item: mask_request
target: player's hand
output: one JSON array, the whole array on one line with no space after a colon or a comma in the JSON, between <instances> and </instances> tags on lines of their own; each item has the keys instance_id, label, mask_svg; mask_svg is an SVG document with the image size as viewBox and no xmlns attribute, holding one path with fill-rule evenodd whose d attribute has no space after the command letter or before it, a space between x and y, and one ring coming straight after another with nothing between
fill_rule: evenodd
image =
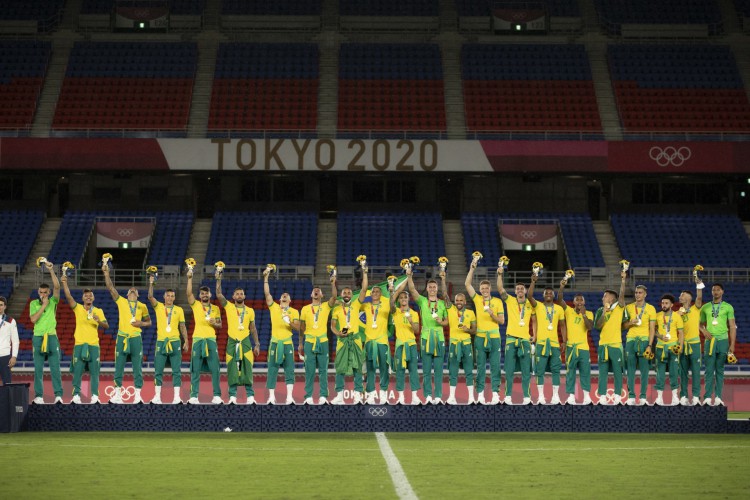
<instances>
[{"instance_id":1,"label":"player's hand","mask_svg":"<svg viewBox=\"0 0 750 500\"><path fill-rule=\"evenodd\" d=\"M51 273L53 272L54 267L53 263L49 262L45 262L44 264L47 270Z\"/></svg>"},{"instance_id":2,"label":"player's hand","mask_svg":"<svg viewBox=\"0 0 750 500\"><path fill-rule=\"evenodd\" d=\"M47 306L49 303L49 298L50 297L46 296L41 299L41 301L42 305Z\"/></svg>"},{"instance_id":3,"label":"player's hand","mask_svg":"<svg viewBox=\"0 0 750 500\"><path fill-rule=\"evenodd\" d=\"M99 318L97 314L93 314L92 317L92 319L98 323L99 322Z\"/></svg>"},{"instance_id":4,"label":"player's hand","mask_svg":"<svg viewBox=\"0 0 750 500\"><path fill-rule=\"evenodd\" d=\"M186 277L188 278L192 278L193 276L193 272L192 270L188 270L186 273Z\"/></svg>"},{"instance_id":5,"label":"player's hand","mask_svg":"<svg viewBox=\"0 0 750 500\"><path fill-rule=\"evenodd\" d=\"M151 275L150 277L149 275L149 284L153 285L155 281L154 278L155 277Z\"/></svg>"},{"instance_id":6,"label":"player's hand","mask_svg":"<svg viewBox=\"0 0 750 500\"><path fill-rule=\"evenodd\" d=\"M217 270L215 272L215 279L217 280L221 280L222 274L222 273Z\"/></svg>"},{"instance_id":7,"label":"player's hand","mask_svg":"<svg viewBox=\"0 0 750 500\"><path fill-rule=\"evenodd\" d=\"M711 340L713 337L708 331L704 332L704 336L706 340Z\"/></svg>"},{"instance_id":8,"label":"player's hand","mask_svg":"<svg viewBox=\"0 0 750 500\"><path fill-rule=\"evenodd\" d=\"M470 265L470 269L475 270L477 266L477 262L476 261L472 261Z\"/></svg>"},{"instance_id":9,"label":"player's hand","mask_svg":"<svg viewBox=\"0 0 750 500\"><path fill-rule=\"evenodd\" d=\"M60 281L63 283L67 283L67 277L68 276L64 275L62 277L61 275Z\"/></svg>"},{"instance_id":10,"label":"player's hand","mask_svg":"<svg viewBox=\"0 0 750 500\"><path fill-rule=\"evenodd\" d=\"M627 272L623 271L621 273L621 280L624 281L627 279Z\"/></svg>"},{"instance_id":11,"label":"player's hand","mask_svg":"<svg viewBox=\"0 0 750 500\"><path fill-rule=\"evenodd\" d=\"M187 340L185 340L182 348L183 352L188 352L189 348L189 345Z\"/></svg>"},{"instance_id":12,"label":"player's hand","mask_svg":"<svg viewBox=\"0 0 750 500\"><path fill-rule=\"evenodd\" d=\"M298 353L300 357L304 357L304 346L301 342L300 345L298 347Z\"/></svg>"},{"instance_id":13,"label":"player's hand","mask_svg":"<svg viewBox=\"0 0 750 500\"><path fill-rule=\"evenodd\" d=\"M260 348L259 345L257 345L253 348L253 352L256 357L259 356L260 352Z\"/></svg>"},{"instance_id":14,"label":"player's hand","mask_svg":"<svg viewBox=\"0 0 750 500\"><path fill-rule=\"evenodd\" d=\"M337 280L336 276L331 276L329 280L332 285L335 285L337 281Z\"/></svg>"},{"instance_id":15,"label":"player's hand","mask_svg":"<svg viewBox=\"0 0 750 500\"><path fill-rule=\"evenodd\" d=\"M441 279L445 279L446 277L446 272L444 271L440 271L438 275Z\"/></svg>"},{"instance_id":16,"label":"player's hand","mask_svg":"<svg viewBox=\"0 0 750 500\"><path fill-rule=\"evenodd\" d=\"M270 275L271 269L267 268L265 268L262 274L264 278L266 278Z\"/></svg>"},{"instance_id":17,"label":"player's hand","mask_svg":"<svg viewBox=\"0 0 750 500\"><path fill-rule=\"evenodd\" d=\"M9 361L8 366L9 368L13 368L16 364L16 357L11 357Z\"/></svg>"},{"instance_id":18,"label":"player's hand","mask_svg":"<svg viewBox=\"0 0 750 500\"><path fill-rule=\"evenodd\" d=\"M107 264L103 264L101 269L104 274L107 275L109 274L109 266Z\"/></svg>"}]
</instances>

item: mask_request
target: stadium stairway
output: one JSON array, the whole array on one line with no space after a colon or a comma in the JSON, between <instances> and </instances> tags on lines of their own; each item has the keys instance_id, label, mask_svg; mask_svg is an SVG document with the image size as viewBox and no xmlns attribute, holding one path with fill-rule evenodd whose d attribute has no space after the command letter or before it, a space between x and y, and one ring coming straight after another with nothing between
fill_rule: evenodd
<instances>
[{"instance_id":1,"label":"stadium stairway","mask_svg":"<svg viewBox=\"0 0 750 500\"><path fill-rule=\"evenodd\" d=\"M715 0L721 13L723 31L725 35L736 34L742 35L742 29L737 10L735 6L734 0ZM743 80L747 82L749 80L745 79Z\"/></svg>"},{"instance_id":2,"label":"stadium stairway","mask_svg":"<svg viewBox=\"0 0 750 500\"><path fill-rule=\"evenodd\" d=\"M322 285L328 282L328 273L326 269L327 265L336 263L337 222L333 219L318 219L317 246L317 253L315 275L313 283ZM351 285L351 277L342 275L341 284Z\"/></svg>"},{"instance_id":3,"label":"stadium stairway","mask_svg":"<svg viewBox=\"0 0 750 500\"><path fill-rule=\"evenodd\" d=\"M616 102L609 73L607 57L607 44L600 41L595 41L585 44L594 83L594 87L602 129L607 140L622 140L622 130L616 106Z\"/></svg>"},{"instance_id":4,"label":"stadium stairway","mask_svg":"<svg viewBox=\"0 0 750 500\"><path fill-rule=\"evenodd\" d=\"M614 234L611 224L607 221L592 221L597 240L598 240L605 263L606 269L615 269L619 267L619 262L622 258Z\"/></svg>"},{"instance_id":5,"label":"stadium stairway","mask_svg":"<svg viewBox=\"0 0 750 500\"><path fill-rule=\"evenodd\" d=\"M188 124L188 138L205 138L207 129L210 105L213 86L219 40L220 35L213 33L206 33L198 41L198 56L197 67Z\"/></svg>"},{"instance_id":6,"label":"stadium stairway","mask_svg":"<svg viewBox=\"0 0 750 500\"><path fill-rule=\"evenodd\" d=\"M446 251L446 256L449 261L448 269L450 274L448 280L455 286L462 290L463 282L468 270L465 257L466 253L465 244L460 220L443 220L443 227Z\"/></svg>"},{"instance_id":7,"label":"stadium stairway","mask_svg":"<svg viewBox=\"0 0 750 500\"><path fill-rule=\"evenodd\" d=\"M8 309L8 314L12 317L19 317L23 311L33 290L37 288L36 275L37 271L36 264L36 258L40 256L46 256L51 249L60 227L62 219L58 218L47 218L43 222L29 256L20 275L17 287L10 299L10 303Z\"/></svg>"},{"instance_id":8,"label":"stadium stairway","mask_svg":"<svg viewBox=\"0 0 750 500\"><path fill-rule=\"evenodd\" d=\"M53 120L64 77L72 47L75 40L72 36L61 38L57 35L52 42L52 52L46 75L39 99L37 109L32 126L31 137L49 137L51 125Z\"/></svg>"},{"instance_id":9,"label":"stadium stairway","mask_svg":"<svg viewBox=\"0 0 750 500\"><path fill-rule=\"evenodd\" d=\"M340 35L332 31L324 33L325 39L320 43L319 55L318 120L318 138L333 138L336 134L338 115L338 88L339 60L338 56Z\"/></svg>"},{"instance_id":10,"label":"stadium stairway","mask_svg":"<svg viewBox=\"0 0 750 500\"><path fill-rule=\"evenodd\" d=\"M440 35L441 41L441 51L443 74L444 94L447 134L447 139L466 139L466 118L464 108L463 85L461 78L461 68L460 57L461 37L455 33L444 33Z\"/></svg>"}]
</instances>

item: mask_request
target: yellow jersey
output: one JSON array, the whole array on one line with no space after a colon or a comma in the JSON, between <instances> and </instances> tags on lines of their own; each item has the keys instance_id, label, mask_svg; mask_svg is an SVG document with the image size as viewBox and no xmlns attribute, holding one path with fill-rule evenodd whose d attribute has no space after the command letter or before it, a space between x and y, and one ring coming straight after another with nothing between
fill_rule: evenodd
<instances>
[{"instance_id":1,"label":"yellow jersey","mask_svg":"<svg viewBox=\"0 0 750 500\"><path fill-rule=\"evenodd\" d=\"M627 339L632 339L640 337L649 337L649 323L656 321L656 309L651 305L644 302L644 305L640 307L633 303L627 305L625 311L628 318L632 321L637 321L640 319L641 324L632 326L628 330L627 335Z\"/></svg>"},{"instance_id":2,"label":"yellow jersey","mask_svg":"<svg viewBox=\"0 0 750 500\"><path fill-rule=\"evenodd\" d=\"M241 340L250 335L250 324L255 322L255 309L244 304L238 306L233 302L227 302L224 306L224 311L227 315L227 336L235 340Z\"/></svg>"},{"instance_id":3,"label":"yellow jersey","mask_svg":"<svg viewBox=\"0 0 750 500\"><path fill-rule=\"evenodd\" d=\"M107 322L102 309L93 306L87 311L82 304L77 303L73 309L76 322L76 326L74 334L75 345L79 345L86 344L99 346L99 335L98 331L99 327L97 321L93 319L94 314L98 317L100 321Z\"/></svg>"},{"instance_id":4,"label":"yellow jersey","mask_svg":"<svg viewBox=\"0 0 750 500\"><path fill-rule=\"evenodd\" d=\"M567 341L568 345L582 344L581 348L589 349L588 344L588 331L586 328L583 315L576 312L574 307L567 307L565 310L565 316L567 332ZM590 311L585 311L585 315L589 320L593 321L593 313Z\"/></svg>"},{"instance_id":5,"label":"yellow jersey","mask_svg":"<svg viewBox=\"0 0 750 500\"><path fill-rule=\"evenodd\" d=\"M318 305L309 304L302 307L300 314L300 322L305 324L305 341L311 343L315 343L316 339L320 342L328 342L327 333L328 325L327 323L331 308L328 302L322 302Z\"/></svg>"},{"instance_id":6,"label":"yellow jersey","mask_svg":"<svg viewBox=\"0 0 750 500\"><path fill-rule=\"evenodd\" d=\"M332 318L336 320L339 331L348 328L349 333L358 333L362 325L359 318L359 308L361 304L358 300L354 299L347 305L340 302L333 307Z\"/></svg>"},{"instance_id":7,"label":"yellow jersey","mask_svg":"<svg viewBox=\"0 0 750 500\"><path fill-rule=\"evenodd\" d=\"M157 341L162 341L169 337L173 339L180 336L179 325L185 323L184 311L182 307L175 305L168 308L164 303L158 302L154 307L154 311L156 316L157 328Z\"/></svg>"},{"instance_id":8,"label":"yellow jersey","mask_svg":"<svg viewBox=\"0 0 750 500\"><path fill-rule=\"evenodd\" d=\"M668 314L661 311L656 315L656 324L660 335L664 336L669 333L670 339L666 341L658 340L657 345L671 344L679 341L679 334L678 330L683 330L683 321L681 316L677 312L671 311Z\"/></svg>"},{"instance_id":9,"label":"yellow jersey","mask_svg":"<svg viewBox=\"0 0 750 500\"><path fill-rule=\"evenodd\" d=\"M131 322L132 317L136 320L146 320L150 318L146 304L138 301L132 302L125 297L119 296L116 301L116 304L118 308L119 317L118 328L121 332L129 334L140 334L142 331L140 327L134 327Z\"/></svg>"},{"instance_id":10,"label":"yellow jersey","mask_svg":"<svg viewBox=\"0 0 750 500\"><path fill-rule=\"evenodd\" d=\"M284 344L293 344L292 336L293 334L292 324L294 320L299 320L299 312L292 307L282 308L278 303L274 302L269 307L272 329L271 340L281 342ZM284 321L285 316L289 318L289 322Z\"/></svg>"},{"instance_id":11,"label":"yellow jersey","mask_svg":"<svg viewBox=\"0 0 750 500\"><path fill-rule=\"evenodd\" d=\"M537 301L535 312L537 320L537 334L536 341L539 345L549 339L552 346L559 347L558 326L559 322L565 320L564 316L564 312L561 306L554 303L550 306L541 301Z\"/></svg>"},{"instance_id":12,"label":"yellow jersey","mask_svg":"<svg viewBox=\"0 0 750 500\"><path fill-rule=\"evenodd\" d=\"M450 336L451 340L462 341L472 338L470 334L460 329L459 325L470 327L472 323L477 323L477 319L473 311L470 310L465 307L459 312L458 308L453 303L447 310L447 314L450 330Z\"/></svg>"},{"instance_id":13,"label":"yellow jersey","mask_svg":"<svg viewBox=\"0 0 750 500\"><path fill-rule=\"evenodd\" d=\"M523 303L519 303L516 297L508 295L505 301L507 309L507 326L506 335L518 338L530 339L529 327L531 323L531 317L535 314L530 302L527 298Z\"/></svg>"},{"instance_id":14,"label":"yellow jersey","mask_svg":"<svg viewBox=\"0 0 750 500\"><path fill-rule=\"evenodd\" d=\"M194 325L193 338L210 339L216 339L216 331L213 326L210 325L207 318L211 318L215 320L220 320L221 318L220 311L218 306L210 304L207 307L203 305L201 301L195 300L191 306L194 318Z\"/></svg>"},{"instance_id":15,"label":"yellow jersey","mask_svg":"<svg viewBox=\"0 0 750 500\"><path fill-rule=\"evenodd\" d=\"M682 315L684 334L684 341L695 341L700 339L699 322L700 324L700 309L695 306L695 304L692 304L685 315Z\"/></svg>"},{"instance_id":16,"label":"yellow jersey","mask_svg":"<svg viewBox=\"0 0 750 500\"><path fill-rule=\"evenodd\" d=\"M388 321L390 313L390 304L385 297L382 297L379 304L374 304L371 302L360 304L360 310L365 312L366 318L364 327L365 331L365 341L375 341L380 344L388 344Z\"/></svg>"},{"instance_id":17,"label":"yellow jersey","mask_svg":"<svg viewBox=\"0 0 750 500\"><path fill-rule=\"evenodd\" d=\"M489 300L485 300L483 296L475 293L473 297L471 297L476 309L475 319L477 324L477 331L485 332L499 329L499 325L491 317L489 313L484 309L487 305L496 316L504 315L504 310L503 305L501 300L495 297L491 297Z\"/></svg>"},{"instance_id":18,"label":"yellow jersey","mask_svg":"<svg viewBox=\"0 0 750 500\"><path fill-rule=\"evenodd\" d=\"M616 302L615 309L604 312L603 307L597 311L597 316L603 314L605 323L604 324L600 331L600 345L609 345L622 347L622 325L625 309L619 302Z\"/></svg>"},{"instance_id":19,"label":"yellow jersey","mask_svg":"<svg viewBox=\"0 0 750 500\"><path fill-rule=\"evenodd\" d=\"M395 329L395 333L397 341L408 342L406 341L416 340L414 331L410 321L418 323L420 321L418 313L414 310L410 308L407 310L410 312L411 318L406 318L404 311L399 308L394 310L392 317Z\"/></svg>"}]
</instances>

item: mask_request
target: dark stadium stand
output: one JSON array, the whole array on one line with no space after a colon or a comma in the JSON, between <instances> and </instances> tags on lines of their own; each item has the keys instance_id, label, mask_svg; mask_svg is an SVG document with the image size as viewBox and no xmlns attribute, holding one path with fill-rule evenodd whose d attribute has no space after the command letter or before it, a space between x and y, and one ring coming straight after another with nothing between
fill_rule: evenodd
<instances>
[{"instance_id":1,"label":"dark stadium stand","mask_svg":"<svg viewBox=\"0 0 750 500\"><path fill-rule=\"evenodd\" d=\"M97 217L113 217L156 218L156 224L148 255L148 265L176 265L181 266L186 255L193 223L193 215L189 212L101 211L97 212L89 211L68 211L63 218L61 226L48 257L51 262L60 263L67 260L77 265L83 257L89 237L94 229L94 223Z\"/></svg>"},{"instance_id":2,"label":"dark stadium stand","mask_svg":"<svg viewBox=\"0 0 750 500\"><path fill-rule=\"evenodd\" d=\"M438 0L389 0L374 2L367 0L339 0L339 14L345 16L437 16L439 4Z\"/></svg>"},{"instance_id":3,"label":"dark stadium stand","mask_svg":"<svg viewBox=\"0 0 750 500\"><path fill-rule=\"evenodd\" d=\"M423 266L435 266L439 257L445 255L445 246L441 215L437 213L423 212L340 212L338 216L337 247L337 262L341 265L357 266L356 257L361 254L366 254L369 266L393 266L394 272L400 273L399 263L404 258L419 256ZM396 234L397 228L402 229Z\"/></svg>"},{"instance_id":4,"label":"dark stadium stand","mask_svg":"<svg viewBox=\"0 0 750 500\"><path fill-rule=\"evenodd\" d=\"M239 130L314 130L317 124L318 74L318 46L313 44L278 44L227 43L219 45L212 95L208 128L209 132L228 129Z\"/></svg>"},{"instance_id":5,"label":"dark stadium stand","mask_svg":"<svg viewBox=\"0 0 750 500\"><path fill-rule=\"evenodd\" d=\"M2 220L3 236L0 240L0 260L6 264L13 264L18 266L19 270L23 268L31 251L44 218L43 212L38 211L6 210L0 212L0 220Z\"/></svg>"},{"instance_id":6,"label":"dark stadium stand","mask_svg":"<svg viewBox=\"0 0 750 500\"><path fill-rule=\"evenodd\" d=\"M176 131L176 135L182 135L186 129L191 102L197 59L197 45L192 43L144 42L76 42L71 54L58 102L52 127L56 130L77 129L90 129L103 130L110 129L161 130Z\"/></svg>"},{"instance_id":7,"label":"dark stadium stand","mask_svg":"<svg viewBox=\"0 0 750 500\"><path fill-rule=\"evenodd\" d=\"M483 16L489 16L491 11L489 6L493 3L489 0L455 0L457 11L459 16L472 16L476 17ZM548 0L544 2L549 12L550 16L565 17L578 17L581 15L578 3L574 0Z\"/></svg>"},{"instance_id":8,"label":"dark stadium stand","mask_svg":"<svg viewBox=\"0 0 750 500\"><path fill-rule=\"evenodd\" d=\"M750 106L736 62L729 46L689 45L639 45L610 45L608 52L613 86L622 123L626 130L641 131L750 131Z\"/></svg>"},{"instance_id":9,"label":"dark stadium stand","mask_svg":"<svg viewBox=\"0 0 750 500\"><path fill-rule=\"evenodd\" d=\"M200 15L204 11L206 0L168 0L169 11L171 15ZM109 14L112 10L115 4L115 0L82 0L81 14L97 14L102 13ZM164 1L152 2L156 5L164 5Z\"/></svg>"},{"instance_id":10,"label":"dark stadium stand","mask_svg":"<svg viewBox=\"0 0 750 500\"><path fill-rule=\"evenodd\" d=\"M691 269L695 264L700 264L707 268L746 268L750 262L750 241L739 219L733 216L707 215L611 214L611 223L622 255L630 261L633 268L659 267L663 268L676 267Z\"/></svg>"},{"instance_id":11,"label":"dark stadium stand","mask_svg":"<svg viewBox=\"0 0 750 500\"><path fill-rule=\"evenodd\" d=\"M709 34L721 34L721 12L715 0L663 0L656 2L645 0L636 0L625 2L618 0L595 0L595 5L604 24L610 34L619 34L623 24L654 24L663 25L670 24L674 25L699 24L709 26Z\"/></svg>"},{"instance_id":12,"label":"dark stadium stand","mask_svg":"<svg viewBox=\"0 0 750 500\"><path fill-rule=\"evenodd\" d=\"M440 50L437 44L369 44L350 43L342 44L340 49L338 123L339 136L343 132L355 130L392 131L399 130L433 132L445 131L446 126L445 119L444 92Z\"/></svg>"},{"instance_id":13,"label":"dark stadium stand","mask_svg":"<svg viewBox=\"0 0 750 500\"><path fill-rule=\"evenodd\" d=\"M59 21L63 9L65 5L65 0L37 0L33 1L23 0L4 0L0 9L0 21L10 20L11 21L37 21L38 31L42 32L51 31L55 29Z\"/></svg>"},{"instance_id":14,"label":"dark stadium stand","mask_svg":"<svg viewBox=\"0 0 750 500\"><path fill-rule=\"evenodd\" d=\"M10 41L2 40L0 44L0 97L0 135L3 129L29 129L32 123L50 58L51 44L47 41L24 41L18 40Z\"/></svg>"},{"instance_id":15,"label":"dark stadium stand","mask_svg":"<svg viewBox=\"0 0 750 500\"><path fill-rule=\"evenodd\" d=\"M321 0L279 0L271 2L263 0L223 0L222 5L222 15L289 15L293 16L308 15L319 15L321 12Z\"/></svg>"},{"instance_id":16,"label":"dark stadium stand","mask_svg":"<svg viewBox=\"0 0 750 500\"><path fill-rule=\"evenodd\" d=\"M511 45L487 44L467 44L462 47L461 64L467 128L472 132L505 131L563 131L570 130L596 132L602 131L591 72L584 45L517 44Z\"/></svg>"},{"instance_id":17,"label":"dark stadium stand","mask_svg":"<svg viewBox=\"0 0 750 500\"><path fill-rule=\"evenodd\" d=\"M317 234L317 214L310 212L215 212L206 258L207 265L220 260L231 266L263 266L268 263L284 266L314 266L316 262Z\"/></svg>"}]
</instances>

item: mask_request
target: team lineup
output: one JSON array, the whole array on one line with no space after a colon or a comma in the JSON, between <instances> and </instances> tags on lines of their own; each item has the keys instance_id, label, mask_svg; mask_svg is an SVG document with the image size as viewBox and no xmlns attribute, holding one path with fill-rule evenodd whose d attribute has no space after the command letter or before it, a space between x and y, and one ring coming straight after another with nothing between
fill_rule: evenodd
<instances>
[{"instance_id":1,"label":"team lineup","mask_svg":"<svg viewBox=\"0 0 750 500\"><path fill-rule=\"evenodd\" d=\"M284 292L275 300L270 291L269 278L276 268L270 263L263 273L264 298L270 314L271 336L268 350L267 401L255 401L253 365L260 349L254 309L246 305L245 289L237 288L226 298L222 286L224 263L216 263L215 305L211 288L202 285L196 298L193 288L194 259L188 259L186 294L195 321L190 344L184 310L175 303L175 291L167 288L161 302L153 294L155 268L149 274L148 300L154 311L157 335L154 356L154 404L162 404L161 389L166 365L171 366L174 395L171 404L181 403L182 352L190 350L190 404L197 404L202 373L210 373L214 404L222 404L221 366L217 335L222 329L222 307L227 321L226 368L229 404L237 404L238 388L244 386L247 404L293 404L295 349L304 363L304 404L346 404L344 392L352 392L351 404L457 404L456 389L463 370L469 404L532 404L532 377L537 385L537 404L665 405L664 390L671 391L671 405L723 405L724 364L733 363L736 331L733 306L723 300L724 288L719 282L712 285L710 302L703 303L703 282L694 271L695 291L683 290L678 296L662 295L656 308L647 302L647 287L636 285L633 303L625 304L628 263L623 260L619 290L606 289L596 312L588 311L583 294L575 294L570 306L564 299L564 290L575 272L568 270L558 289L545 287L539 300L533 296L544 265L535 263L528 283L514 283L509 293L504 282L509 260L502 256L496 272L497 297L492 296L492 282L485 280L474 287L474 274L481 254L476 251L464 282L465 293L448 294L445 257L440 260L437 279L427 279L424 295L415 287L413 262L403 259L403 277L389 276L385 283L372 286L365 256L357 258L363 275L360 291L348 286L338 289L335 266L329 266L330 298L326 300L323 288L313 285L310 303L298 310L291 307L292 297ZM110 327L102 309L94 306L94 291L85 288L79 304L70 292L65 266L59 280L52 263L43 262L53 285L39 285L39 299L30 303L29 315L34 327L33 345L35 405L44 403L44 365L47 360L56 404L63 396L56 314L61 288L75 317L72 403L80 404L83 372L90 372L91 403L99 402L99 331ZM112 403L123 403L123 377L128 359L132 364L135 403L141 403L143 352L142 329L153 325L148 308L132 286L122 298L111 279L109 263L104 258L102 268L106 286L118 310ZM595 328L600 334L597 348L599 373L597 390L592 395L590 335ZM329 329L337 337L334 392L329 394ZM647 401L648 378L654 363L656 400ZM287 388L285 399L276 400L276 386L280 368ZM514 374L520 372L522 400L513 402ZM442 394L447 350L449 394ZM552 398L545 399L545 374L550 373ZM564 402L560 397L561 368L566 367ZM396 395L388 392L392 371L395 375ZM701 366L705 368L704 388L701 394ZM576 397L577 381L583 397ZM487 396L488 369L491 396ZM422 364L421 386L418 363ZM611 373L613 389L607 384Z\"/></svg>"}]
</instances>

